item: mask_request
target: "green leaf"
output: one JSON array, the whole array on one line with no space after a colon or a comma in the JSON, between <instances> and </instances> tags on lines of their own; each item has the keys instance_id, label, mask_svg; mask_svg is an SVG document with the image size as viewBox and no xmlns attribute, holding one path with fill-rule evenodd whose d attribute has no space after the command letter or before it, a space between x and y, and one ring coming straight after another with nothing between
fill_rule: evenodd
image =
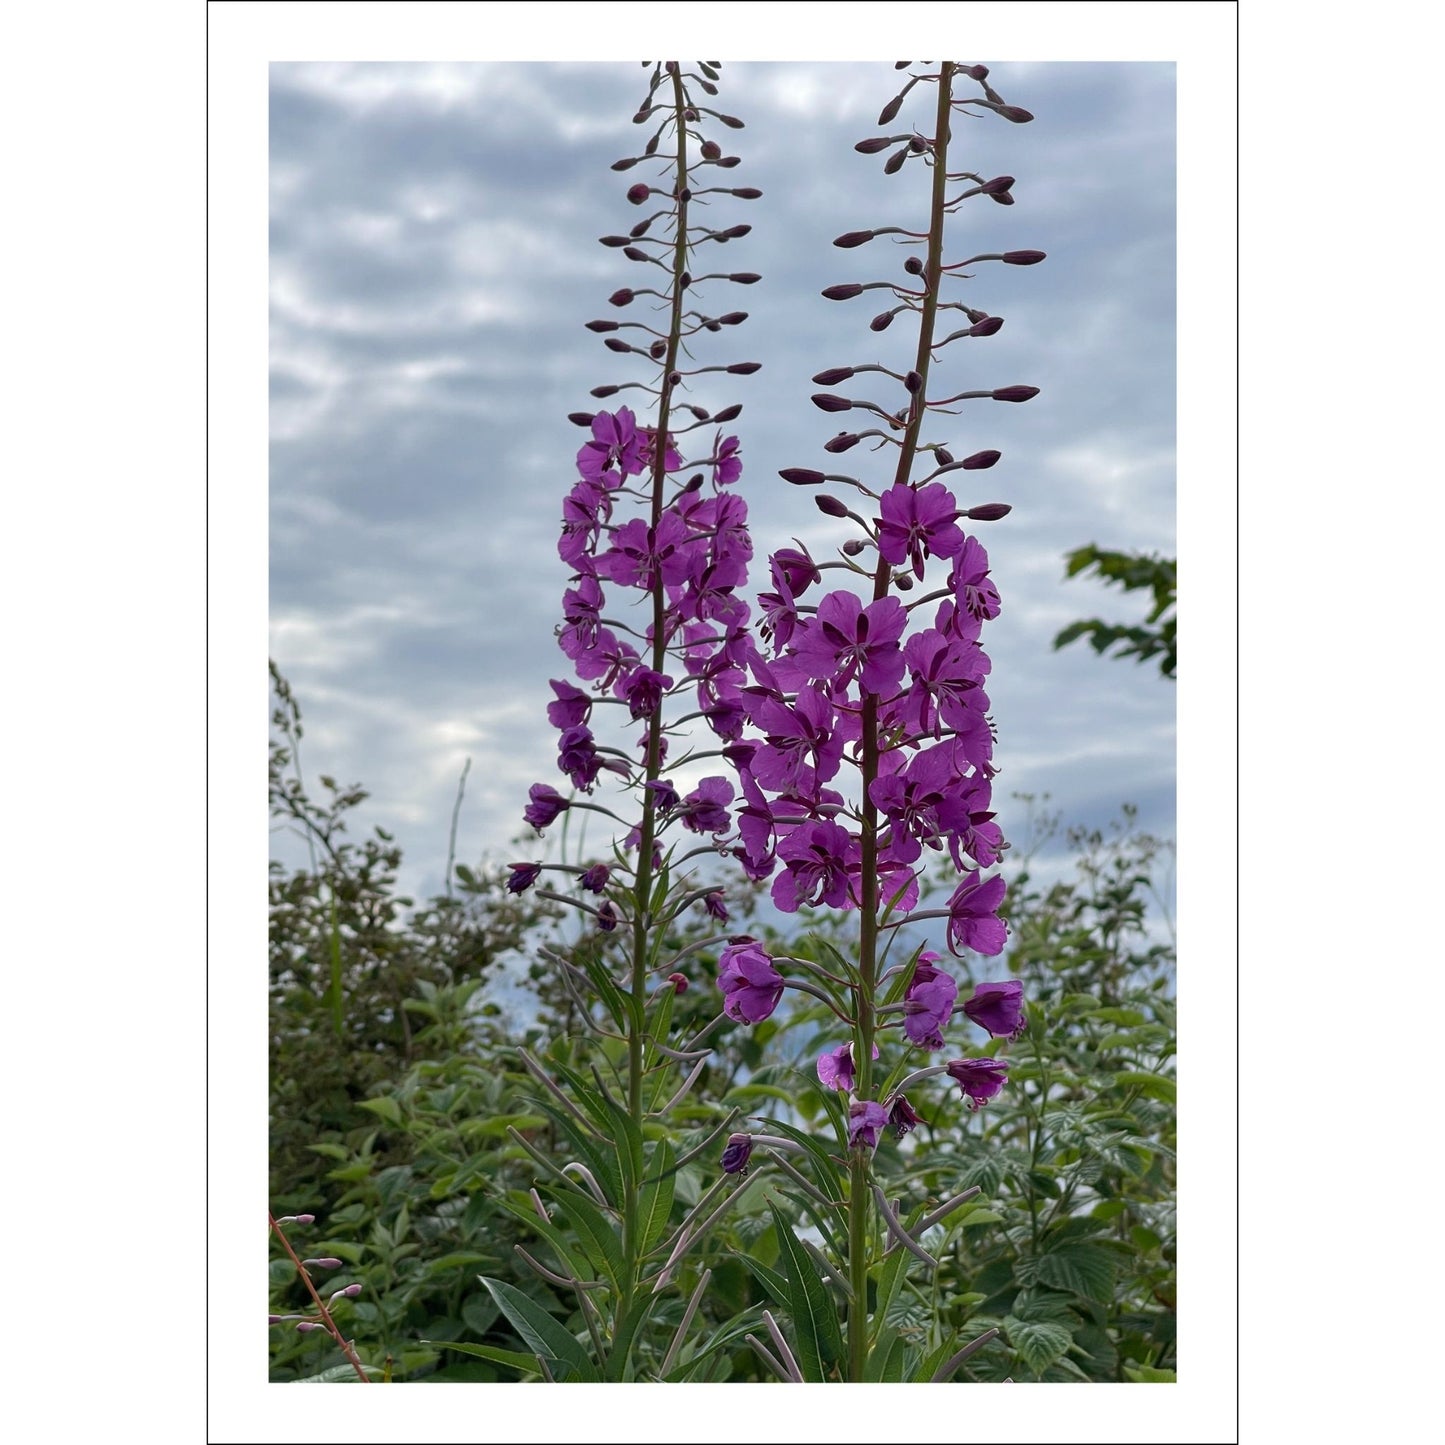
<instances>
[{"instance_id":1,"label":"green leaf","mask_svg":"<svg viewBox=\"0 0 1445 1445\"><path fill-rule=\"evenodd\" d=\"M355 1369L350 1363L333 1367L314 1375L296 1379L291 1383L359 1383ZM383 1371L378 1367L363 1364L363 1369L370 1380L380 1380Z\"/></svg>"},{"instance_id":2,"label":"green leaf","mask_svg":"<svg viewBox=\"0 0 1445 1445\"><path fill-rule=\"evenodd\" d=\"M560 1379L570 1374L581 1383L601 1383L601 1375L580 1344L557 1320L511 1285L479 1275L480 1280L492 1295L500 1309L530 1348L553 1367L553 1372Z\"/></svg>"},{"instance_id":3,"label":"green leaf","mask_svg":"<svg viewBox=\"0 0 1445 1445\"><path fill-rule=\"evenodd\" d=\"M662 1237L667 1228L673 1203L675 1180L674 1150L668 1140L663 1138L654 1150L650 1164L652 1178L642 1186L638 1209L639 1233L639 1256L646 1256Z\"/></svg>"},{"instance_id":4,"label":"green leaf","mask_svg":"<svg viewBox=\"0 0 1445 1445\"><path fill-rule=\"evenodd\" d=\"M818 1167L812 1181L835 1202L841 1203L843 1198L839 1177L840 1165L814 1136L780 1120L770 1119L767 1125L768 1131L779 1133L800 1143L812 1156Z\"/></svg>"},{"instance_id":5,"label":"green leaf","mask_svg":"<svg viewBox=\"0 0 1445 1445\"><path fill-rule=\"evenodd\" d=\"M865 1368L865 1381L876 1383L898 1383L904 1379L904 1369L907 1350L904 1342L894 1327L885 1323L881 1325Z\"/></svg>"},{"instance_id":6,"label":"green leaf","mask_svg":"<svg viewBox=\"0 0 1445 1445\"><path fill-rule=\"evenodd\" d=\"M1115 1263L1110 1253L1097 1245L1086 1242L1066 1242L1041 1257L1038 1262L1037 1278L1040 1283L1052 1288L1069 1291L1105 1303L1111 1302L1113 1295Z\"/></svg>"},{"instance_id":7,"label":"green leaf","mask_svg":"<svg viewBox=\"0 0 1445 1445\"><path fill-rule=\"evenodd\" d=\"M1171 1104L1176 1101L1177 1091L1176 1081L1168 1076L1142 1071L1122 1071L1112 1075L1112 1081L1119 1084L1136 1087L1141 1093Z\"/></svg>"},{"instance_id":8,"label":"green leaf","mask_svg":"<svg viewBox=\"0 0 1445 1445\"><path fill-rule=\"evenodd\" d=\"M615 1227L589 1199L579 1194L566 1194L559 1190L555 1199L555 1205L572 1225L594 1268L601 1271L612 1283L620 1288L624 1272L624 1265L621 1244Z\"/></svg>"},{"instance_id":9,"label":"green leaf","mask_svg":"<svg viewBox=\"0 0 1445 1445\"><path fill-rule=\"evenodd\" d=\"M1007 1340L1027 1366L1036 1374L1040 1374L1065 1354L1072 1342L1071 1331L1060 1323L1022 1320L1013 1315L1007 1315L1002 1323Z\"/></svg>"},{"instance_id":10,"label":"green leaf","mask_svg":"<svg viewBox=\"0 0 1445 1445\"><path fill-rule=\"evenodd\" d=\"M539 1370L534 1356L493 1347L464 1342L422 1340L422 1344L429 1344L441 1349L450 1350L510 1367L526 1375L537 1375Z\"/></svg>"},{"instance_id":11,"label":"green leaf","mask_svg":"<svg viewBox=\"0 0 1445 1445\"><path fill-rule=\"evenodd\" d=\"M1143 1366L1125 1365L1124 1372L1130 1381L1141 1383L1177 1383L1176 1374L1174 1370Z\"/></svg>"},{"instance_id":12,"label":"green leaf","mask_svg":"<svg viewBox=\"0 0 1445 1445\"><path fill-rule=\"evenodd\" d=\"M780 1258L786 1263L789 1287L789 1307L794 1320L800 1366L806 1380L821 1382L828 1378L828 1370L843 1356L844 1348L837 1312L815 1264L794 1235L791 1224L774 1203L768 1200L781 1248Z\"/></svg>"},{"instance_id":13,"label":"green leaf","mask_svg":"<svg viewBox=\"0 0 1445 1445\"><path fill-rule=\"evenodd\" d=\"M400 1107L394 1099L387 1095L359 1101L359 1107L368 1110L395 1127L401 1128L403 1123Z\"/></svg>"}]
</instances>

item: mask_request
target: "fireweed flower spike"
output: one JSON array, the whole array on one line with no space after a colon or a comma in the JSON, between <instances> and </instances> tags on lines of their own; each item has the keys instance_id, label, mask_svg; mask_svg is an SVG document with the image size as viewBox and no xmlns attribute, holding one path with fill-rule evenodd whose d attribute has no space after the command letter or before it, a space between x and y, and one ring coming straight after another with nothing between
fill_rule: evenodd
<instances>
[{"instance_id":1,"label":"fireweed flower spike","mask_svg":"<svg viewBox=\"0 0 1445 1445\"><path fill-rule=\"evenodd\" d=\"M730 427L743 407L714 389L760 369L735 349L744 312L731 309L732 288L758 281L757 273L708 268L716 246L740 242L751 227L727 214L762 192L716 183L738 163L712 134L743 124L699 102L719 90L715 63L651 62L646 96L633 119L643 134L613 169L634 172L618 194L627 233L601 236L602 245L647 272L639 285L610 288L609 314L586 325L634 375L593 388L597 402L628 392L626 400L569 415L584 434L575 456L576 478L560 501L561 618L555 637L571 675L552 679L546 719L556 731L556 765L571 790L536 782L523 817L539 834L577 808L603 813L618 824L609 858L547 865L568 877L572 894L545 892L583 915L576 952L558 960L596 1050L596 1062L577 1067L577 1039L527 1071L546 1091L537 1106L555 1119L582 1156L547 1177L564 1211L605 1209L621 1250L595 1266L609 1278L608 1291L537 1265L544 1280L576 1284L601 1379L634 1379L648 1296L670 1276L669 1254L704 1233L710 1219L692 1209L675 1237L658 1237L672 1192L678 1162L654 1122L686 1094L707 1056L695 1028L670 1044L666 1033L688 980L668 924L686 906L707 924L729 917L721 883L687 862L696 855L726 856L737 844L735 782L717 772L703 776L686 761L737 741L745 719L742 698L756 651L745 593L752 548L742 487L745 449ZM759 945L745 938L724 946L718 973L730 1018L756 1024L776 1008L785 982ZM540 864L514 864L508 886L518 892L534 884ZM749 1142L730 1144L726 1173L743 1171Z\"/></svg>"},{"instance_id":2,"label":"fireweed flower spike","mask_svg":"<svg viewBox=\"0 0 1445 1445\"><path fill-rule=\"evenodd\" d=\"M906 224L861 225L836 239L854 269L871 254L893 277L841 280L821 293L841 305L872 291L886 292L888 305L870 324L907 344L894 367L848 357L816 372L813 405L855 422L824 447L835 455L868 440L882 475L838 477L827 467L788 466L779 475L790 484L815 488L818 509L851 529L832 567L848 584L826 586L812 557L802 569L791 550L773 553L753 650L736 652L751 676L735 695L749 725L732 757L739 777L741 856L750 877L772 879L772 902L785 913L811 905L857 915L857 965L838 989L834 1012L853 1023L851 1039L821 1055L817 1069L825 1088L851 1095L846 1116L848 1227L847 1379L867 1379L869 1270L877 1218L869 1173L880 1128L906 1133L920 1118L900 1093L905 1082L948 1072L974 1107L1003 1088L1007 1065L994 1060L963 1060L916 1070L879 1103L880 1086L906 1072L906 1051L944 1049L959 990L936 952L920 955L897 1002L885 1001L881 975L887 930L944 918L949 951L997 955L1006 943L1003 878L984 875L1007 846L992 811L995 733L987 690L990 668L981 633L1002 605L974 526L998 520L1010 509L992 496L968 495L970 474L995 467L1002 453L971 438L965 447L933 432L968 400L1023 402L1039 390L1005 376L1003 386L974 381L979 356L969 355L970 391L935 381L960 342L983 347L1004 320L957 298L957 288L975 277L945 256L945 224L966 207L1027 201L1027 182L965 170L952 151L978 108L1018 124L1032 118L989 88L987 67L946 62L911 71L902 92L881 111L878 124L891 128L910 92L933 96L932 115L919 114L909 130L859 142L861 156L883 156L883 172L928 182L926 207L905 198ZM1013 1033L1022 1018L1022 999L1007 989L974 992L964 1012L983 1027ZM918 908L924 868L948 860L959 878L945 910ZM1033 266L1044 253L1020 249L969 258ZM902 1047L904 1059L875 1062L879 1039ZM943 318L958 310L970 324L950 331ZM902 384L890 396L877 384Z\"/></svg>"}]
</instances>

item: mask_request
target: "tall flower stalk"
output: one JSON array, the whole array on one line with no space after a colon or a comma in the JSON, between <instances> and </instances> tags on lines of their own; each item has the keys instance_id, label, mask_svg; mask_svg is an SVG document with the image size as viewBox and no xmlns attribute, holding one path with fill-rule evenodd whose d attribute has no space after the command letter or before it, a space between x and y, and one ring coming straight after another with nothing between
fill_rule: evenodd
<instances>
[{"instance_id":1,"label":"tall flower stalk","mask_svg":"<svg viewBox=\"0 0 1445 1445\"><path fill-rule=\"evenodd\" d=\"M650 1137L649 1126L684 1098L707 1058L710 1024L673 1038L674 1001L686 988L699 944L669 954L671 926L686 908L725 924L728 912L719 883L698 872L702 858L721 861L732 826L733 787L723 772L694 773L740 735L750 608L740 595L752 553L745 504L734 488L742 470L738 439L721 430L742 411L736 403L711 413L695 399L709 374L747 375L760 369L756 361L698 362L695 345L746 320L744 312L715 310L707 301L726 285L750 285L758 275L706 267L714 248L746 236L750 225L713 223L713 207L725 199L756 200L758 190L714 183L739 162L705 131L743 125L694 99L717 94L718 66L652 65L648 94L633 121L652 130L640 153L617 161L614 170L652 173L628 187L626 200L646 213L626 233L601 239L645 272L645 280L610 295L615 316L588 322L609 351L642 362L644 378L594 387L598 401L636 391L647 404L571 415L590 435L577 454L578 479L565 499L558 553L570 572L557 639L577 680L555 679L548 717L558 733L557 764L571 791L534 784L525 818L539 833L575 809L603 814L617 829L609 862L518 862L511 872L515 892L534 887L579 911L589 935L572 954L551 956L595 1044L587 1073L561 1057L521 1060L544 1092L539 1102L579 1156L561 1170L514 1133L549 1173L544 1190L516 1208L547 1240L554 1262L522 1256L541 1278L574 1294L592 1346L589 1356L558 1337L515 1290L488 1280L496 1301L538 1353L544 1371L571 1378L629 1379L638 1373L638 1335L679 1260L729 1203L737 1183L728 1175L677 1223L672 1220L675 1174L682 1163L667 1136ZM599 739L600 719L610 710L633 735L619 746ZM676 1356L680 1335L648 1359L659 1378ZM570 1246L552 1218L555 1209L581 1242ZM726 1119L683 1156L704 1150L726 1126ZM550 888L549 871L562 873L569 887Z\"/></svg>"},{"instance_id":2,"label":"tall flower stalk","mask_svg":"<svg viewBox=\"0 0 1445 1445\"><path fill-rule=\"evenodd\" d=\"M1002 878L982 876L1006 847L991 806L994 731L984 684L991 665L979 642L982 628L1001 608L984 549L965 524L997 521L1011 509L1002 503L959 501L952 474L986 470L1001 459L996 449L975 450L960 460L933 433L939 418L966 400L1027 401L1038 388L1022 385L955 390L935 380L946 347L995 334L1004 322L959 298L978 263L1035 264L1044 254L1023 250L946 260L945 223L975 197L1012 205L1014 178L976 176L952 156L954 119L979 107L1018 123L1033 118L989 87L986 66L945 63L913 74L878 119L889 126L914 87L933 87L933 115L909 132L868 138L855 148L864 155L886 152L885 173L922 170L929 178L926 214L911 227L888 225L846 233L834 243L849 251L884 237L905 249L904 278L840 283L822 293L837 302L882 290L893 304L870 322L875 334L906 318L917 330L906 372L873 361L831 368L816 375L815 406L865 423L825 444L833 456L863 445L882 462L876 480L800 467L780 473L790 484L828 487L816 504L854 530L835 560L819 561L797 548L776 551L743 705L754 732L733 750L742 794L739 855L752 877L772 877L772 900L787 913L806 905L851 910L857 915L857 956L826 969L752 950L745 964L725 957L720 982L736 1016L753 1023L771 1013L787 986L823 999L846 1030L846 1041L817 1060L842 1155L840 1168L820 1163L804 1202L827 1234L836 1210L846 1219L842 1275L847 1333L831 1372L864 1381L881 1338L867 1307L875 1273L890 1245L932 1264L915 1233L958 1207L900 1218L873 1177L873 1153L886 1130L903 1136L921 1119L905 1091L945 1073L975 1109L1004 1088L1009 1063L988 1055L919 1067L916 1053L943 1050L959 989L938 954L918 942L910 958L899 958L924 924L941 919L950 952L997 956L1005 944ZM982 983L961 1010L991 1035L1009 1037L1023 1028L1022 987L1010 980ZM958 881L945 911L919 908L925 850L951 859ZM890 401L831 389L876 375L902 388ZM929 1370L956 1369L978 1341ZM823 591L824 574L840 571L842 586ZM982 96L957 94L968 79L981 85ZM808 1331L829 1324L811 1306Z\"/></svg>"}]
</instances>

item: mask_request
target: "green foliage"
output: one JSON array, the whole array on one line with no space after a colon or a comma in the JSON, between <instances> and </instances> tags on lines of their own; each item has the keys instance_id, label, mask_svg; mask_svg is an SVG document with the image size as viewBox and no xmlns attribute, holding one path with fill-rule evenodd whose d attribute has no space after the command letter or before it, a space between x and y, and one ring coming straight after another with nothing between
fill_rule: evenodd
<instances>
[{"instance_id":1,"label":"green foliage","mask_svg":"<svg viewBox=\"0 0 1445 1445\"><path fill-rule=\"evenodd\" d=\"M1139 662L1158 656L1162 675L1173 680L1176 673L1176 615L1177 561L1149 554L1104 551L1091 544L1066 555L1068 578L1093 569L1106 584L1117 584L1127 591L1143 589L1152 592L1153 604L1142 624L1130 626L1106 623L1098 618L1073 622L1054 638L1055 651L1086 635L1096 652L1106 655L1112 647L1114 658L1134 657Z\"/></svg>"}]
</instances>

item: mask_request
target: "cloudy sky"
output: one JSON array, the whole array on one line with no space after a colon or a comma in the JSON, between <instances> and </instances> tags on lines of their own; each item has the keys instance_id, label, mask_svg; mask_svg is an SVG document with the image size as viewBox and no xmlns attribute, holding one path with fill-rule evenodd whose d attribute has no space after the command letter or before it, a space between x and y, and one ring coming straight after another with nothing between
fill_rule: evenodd
<instances>
[{"instance_id":1,"label":"cloudy sky","mask_svg":"<svg viewBox=\"0 0 1445 1445\"><path fill-rule=\"evenodd\" d=\"M623 193L650 169L610 170L650 133L630 120L647 91L640 64L273 63L270 73L270 650L304 708L304 767L368 787L365 821L394 830L407 855L406 884L424 895L441 889L457 778L472 759L458 833L458 859L512 858L529 783L562 780L544 713L549 678L571 676L553 638L567 571L554 552L558 518L582 434L566 413L597 408L589 388L642 375L584 328L642 268L596 242L639 219ZM972 402L938 434L959 454L996 447L1004 460L959 494L965 504L1000 499L1015 510L984 533L1004 611L986 633L1000 775L994 791L1006 830L1024 831L1012 792L1047 794L1069 822L1105 825L1129 801L1153 831L1174 833L1175 690L1152 666L1099 659L1085 643L1054 653L1053 635L1077 616L1140 619L1146 602L1064 575L1064 552L1085 543L1175 555L1175 77L1172 63L997 63L989 83L1037 119L1017 126L985 113L959 124L961 168L1017 177L1012 208L975 199L950 223L948 257L1027 247L1049 253L1039 267L980 266L955 295L1007 321L996 337L948 347L936 372L954 391L1028 382L1042 393L1025 406ZM926 201L921 167L885 177L880 158L854 152L901 79L887 62L724 64L717 105L747 128L711 130L742 163L719 178L763 190L762 200L718 199L714 224L751 223L707 268L761 272L760 284L711 288L715 310L746 309L750 320L699 343L698 362L762 361L754 377L701 378L693 399L712 410L739 401L745 494L761 554L797 538L825 556L847 535L776 471L831 462L820 445L840 428L808 402L817 370L872 361L897 365L911 344L903 318L886 336L868 330L877 297L829 303L821 287L900 274L888 241L845 252L830 244L844 230L918 222ZM890 131L926 121L932 90L918 89Z\"/></svg>"}]
</instances>

